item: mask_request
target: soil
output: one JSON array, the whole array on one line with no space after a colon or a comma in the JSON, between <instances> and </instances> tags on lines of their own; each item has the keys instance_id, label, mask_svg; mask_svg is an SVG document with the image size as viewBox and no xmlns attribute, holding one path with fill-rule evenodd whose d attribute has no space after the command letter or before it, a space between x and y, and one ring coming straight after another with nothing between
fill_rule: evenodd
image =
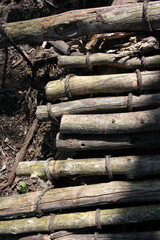
<instances>
[{"instance_id":1,"label":"soil","mask_svg":"<svg viewBox=\"0 0 160 240\"><path fill-rule=\"evenodd\" d=\"M57 79L69 73L80 75L91 74L90 69L71 69L67 70L59 69L55 60L50 63L40 65L40 61L36 66L36 71L33 71L22 56L12 46L7 49L0 49L0 69L1 73L0 80L0 165L0 197L14 195L24 193L21 189L21 182L25 182L27 186L26 192L36 191L44 188L44 182L36 178L26 177L14 177L12 182L8 185L8 181L13 172L13 167L18 158L18 154L26 142L27 135L36 117L35 113L37 105L47 104L44 93L44 87L49 80ZM0 17L1 23L19 21L52 15L70 10L90 7L98 7L110 5L113 1L101 0L94 1L88 0L50 0L46 1L28 0L3 0L0 4ZM58 130L60 118L56 121L43 123L39 122L27 147L22 161L28 161L45 159L52 157L55 159L66 159L66 157L72 157L72 154L58 151L55 146L55 136ZM59 51L55 50L51 43L46 43L45 52L44 54L43 42L39 45L34 46L26 45L19 45L19 48L26 53L27 57L33 61L36 61L46 54L52 54L53 48L59 55ZM106 177L94 177L88 178L81 178L70 178L67 180L61 179L54 182L55 187L61 187L87 184L91 183L106 182ZM106 44L105 40L98 40L92 49L93 52L100 51L105 52L108 46L110 50L110 44L117 44L116 40L112 40ZM67 43L71 48L72 52L77 51L82 55L84 50L80 44L69 42ZM74 153L75 158L91 156L95 157L95 153L87 152L89 153ZM124 72L120 69L112 69L108 67L104 73L113 73ZM81 40L85 47L91 39L87 37ZM101 72L101 67L93 67L94 74ZM96 153L99 157L105 156L106 152ZM118 151L113 155L120 155L124 153ZM143 152L135 149L135 153L142 154ZM129 150L126 150L126 154L130 154ZM124 43L122 39L118 44ZM145 154L150 153L148 149Z\"/></svg>"}]
</instances>

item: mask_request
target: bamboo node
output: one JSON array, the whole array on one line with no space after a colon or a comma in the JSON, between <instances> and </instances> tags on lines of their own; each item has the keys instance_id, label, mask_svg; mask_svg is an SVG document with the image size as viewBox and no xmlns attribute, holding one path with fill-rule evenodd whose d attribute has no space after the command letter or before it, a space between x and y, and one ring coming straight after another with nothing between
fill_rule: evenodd
<instances>
[{"instance_id":1,"label":"bamboo node","mask_svg":"<svg viewBox=\"0 0 160 240\"><path fill-rule=\"evenodd\" d=\"M136 69L135 74L136 72L137 80L137 86L139 90L139 93L141 93L143 88L142 77L141 71L138 69Z\"/></svg>"},{"instance_id":2,"label":"bamboo node","mask_svg":"<svg viewBox=\"0 0 160 240\"><path fill-rule=\"evenodd\" d=\"M143 13L142 16L146 22L148 26L150 32L154 31L153 30L151 24L148 10L148 6L149 0L144 0L143 3L143 11L142 9Z\"/></svg>"},{"instance_id":3,"label":"bamboo node","mask_svg":"<svg viewBox=\"0 0 160 240\"><path fill-rule=\"evenodd\" d=\"M133 107L133 94L131 93L128 94L127 103L127 110L131 112Z\"/></svg>"},{"instance_id":4,"label":"bamboo node","mask_svg":"<svg viewBox=\"0 0 160 240\"><path fill-rule=\"evenodd\" d=\"M95 216L95 221L97 228L97 229L101 229L102 228L100 220L100 209L96 209Z\"/></svg>"},{"instance_id":5,"label":"bamboo node","mask_svg":"<svg viewBox=\"0 0 160 240\"><path fill-rule=\"evenodd\" d=\"M69 74L65 77L64 82L64 87L65 93L68 98L68 99L72 99L72 96L70 90L70 77L74 76L74 74Z\"/></svg>"},{"instance_id":6,"label":"bamboo node","mask_svg":"<svg viewBox=\"0 0 160 240\"><path fill-rule=\"evenodd\" d=\"M110 156L106 155L108 156L105 156L105 165L107 174L110 180L113 179L113 175L110 164Z\"/></svg>"},{"instance_id":7,"label":"bamboo node","mask_svg":"<svg viewBox=\"0 0 160 240\"><path fill-rule=\"evenodd\" d=\"M55 216L55 214L50 214L50 218L49 222L48 227L49 232L52 233L54 232L53 228L53 224Z\"/></svg>"}]
</instances>

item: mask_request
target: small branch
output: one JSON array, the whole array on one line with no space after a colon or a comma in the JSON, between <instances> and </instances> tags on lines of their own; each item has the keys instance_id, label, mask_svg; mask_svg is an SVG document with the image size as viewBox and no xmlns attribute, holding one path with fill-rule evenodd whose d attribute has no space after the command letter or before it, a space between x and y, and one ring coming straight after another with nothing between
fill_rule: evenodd
<instances>
[{"instance_id":1,"label":"small branch","mask_svg":"<svg viewBox=\"0 0 160 240\"><path fill-rule=\"evenodd\" d=\"M6 32L2 26L1 24L0 27L0 32L3 37L7 39L6 40L10 42L10 43L17 51L24 59L31 68L33 68L33 64L32 63L29 59L17 45L12 39Z\"/></svg>"}]
</instances>

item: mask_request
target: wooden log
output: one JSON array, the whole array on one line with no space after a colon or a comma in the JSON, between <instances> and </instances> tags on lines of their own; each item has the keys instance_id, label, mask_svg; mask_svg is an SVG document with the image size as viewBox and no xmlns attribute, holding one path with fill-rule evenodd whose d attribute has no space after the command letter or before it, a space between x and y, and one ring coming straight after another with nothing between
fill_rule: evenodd
<instances>
[{"instance_id":1,"label":"wooden log","mask_svg":"<svg viewBox=\"0 0 160 240\"><path fill-rule=\"evenodd\" d=\"M115 135L84 135L75 135L59 134L58 132L56 139L56 146L58 150L69 151L76 151L97 150L103 149L108 150L118 149L137 148L159 148L160 140L160 131L155 131L157 132L136 133Z\"/></svg>"},{"instance_id":2,"label":"wooden log","mask_svg":"<svg viewBox=\"0 0 160 240\"><path fill-rule=\"evenodd\" d=\"M4 29L17 44L29 44L34 42L37 43L41 42L45 40L66 40L76 38L87 35L91 35L99 33L107 32L128 31L148 31L148 25L143 16L143 3L138 3L136 4L131 4L119 6L95 8L71 11L47 17L41 18L18 22L10 23L3 24ZM154 2L148 4L149 17L152 28L156 30L159 29L160 19L159 13L160 11L160 2ZM0 44L1 48L10 45L2 34L0 37Z\"/></svg>"},{"instance_id":3,"label":"wooden log","mask_svg":"<svg viewBox=\"0 0 160 240\"><path fill-rule=\"evenodd\" d=\"M140 68L141 70L142 63L141 59L137 57L126 56L122 56L118 54L100 53L90 54L90 62L92 66L97 66L104 65L121 68L128 69L135 69ZM86 59L86 55L82 55L84 56L59 56L58 59L58 63L59 67L68 68L77 68L88 67ZM143 58L143 59L145 63L145 69L149 70L150 69L157 68L158 70L160 61L160 55L155 55L153 56L148 56Z\"/></svg>"},{"instance_id":4,"label":"wooden log","mask_svg":"<svg viewBox=\"0 0 160 240\"><path fill-rule=\"evenodd\" d=\"M20 234L22 233L45 232L67 229L80 229L92 227L98 226L97 227L108 225L130 224L134 223L145 222L155 220L160 220L160 205L148 205L146 206L130 207L124 208L108 209L85 212L80 212L64 214L60 214L48 216L44 216L40 218L35 217L24 219L16 219L12 220L0 221L0 234Z\"/></svg>"},{"instance_id":5,"label":"wooden log","mask_svg":"<svg viewBox=\"0 0 160 240\"><path fill-rule=\"evenodd\" d=\"M124 96L108 97L90 98L78 100L63 102L56 104L54 104L50 105L51 117L49 114L48 107L45 105L37 106L36 115L39 121L48 121L52 119L52 116L57 117L67 114L90 113L102 113L119 112L131 110L139 110L150 109L154 108L159 107L160 103L160 95L159 93L157 94L150 94L137 96L131 95L131 104L129 105L128 101L130 96Z\"/></svg>"},{"instance_id":6,"label":"wooden log","mask_svg":"<svg viewBox=\"0 0 160 240\"><path fill-rule=\"evenodd\" d=\"M46 95L47 100L58 99L68 96L69 94L72 96L80 96L89 94L110 93L126 93L138 91L140 90L139 83L139 81L137 81L137 74L135 73L126 73L124 74L112 74L108 75L88 76L75 76L67 77L63 79L48 82L45 89ZM160 89L160 71L146 71L141 73L142 79L142 90L149 90ZM66 83L68 87L70 88L66 88Z\"/></svg>"},{"instance_id":7,"label":"wooden log","mask_svg":"<svg viewBox=\"0 0 160 240\"><path fill-rule=\"evenodd\" d=\"M59 240L93 240L97 238L97 239L102 240L136 240L134 239L139 240L158 240L160 237L160 231L153 231L151 232L140 232L118 233L100 234L97 233L93 234L71 234L67 236L67 235L63 237L63 236L59 238L54 238L52 239ZM29 239L25 239L23 240L27 240ZM38 240L37 238L36 240ZM52 237L52 234L51 235Z\"/></svg>"},{"instance_id":8,"label":"wooden log","mask_svg":"<svg viewBox=\"0 0 160 240\"><path fill-rule=\"evenodd\" d=\"M5 240L49 240L53 239L58 240L92 240L97 237L98 237L99 240L121 240L119 239L128 240L152 240L150 239L158 240L160 237L160 231L155 231L137 232L119 233L99 234L98 233L92 234L75 234L64 231L60 231L50 235L44 234L40 234L29 236L21 237L23 236L12 236L14 235L5 236Z\"/></svg>"},{"instance_id":9,"label":"wooden log","mask_svg":"<svg viewBox=\"0 0 160 240\"><path fill-rule=\"evenodd\" d=\"M160 201L160 193L159 195L160 187L160 180L150 180L148 181L137 181L133 182L127 181L114 181L106 183L79 186L55 189L50 190L45 193L42 197L39 205L39 209L44 213L49 213L55 211L55 210L70 209L81 207L114 204L118 202L119 204L123 203L152 202L156 203ZM39 192L26 193L26 194L7 197L2 197L0 207L0 219L16 216L14 217L21 216L36 215L36 203L39 195L42 192L38 191Z\"/></svg>"},{"instance_id":10,"label":"wooden log","mask_svg":"<svg viewBox=\"0 0 160 240\"><path fill-rule=\"evenodd\" d=\"M127 133L140 132L160 130L160 108L152 110L135 112L123 113L101 114L92 114L70 115L63 115L61 121L60 128L60 132L63 134L122 134Z\"/></svg>"},{"instance_id":11,"label":"wooden log","mask_svg":"<svg viewBox=\"0 0 160 240\"><path fill-rule=\"evenodd\" d=\"M113 157L99 158L77 159L57 160L49 161L48 166L49 175L53 178L72 176L77 175L75 176L82 175L88 176L95 175L108 175L107 168L107 164L109 160L110 170L112 172L112 176L117 175L125 175L126 179L139 178L146 176L151 176L160 174L160 155L142 155L140 156L131 156ZM46 178L45 167L46 169L46 161L27 161L25 162L20 162L17 169L16 175L19 176L31 176L29 175L37 176L42 178Z\"/></svg>"}]
</instances>

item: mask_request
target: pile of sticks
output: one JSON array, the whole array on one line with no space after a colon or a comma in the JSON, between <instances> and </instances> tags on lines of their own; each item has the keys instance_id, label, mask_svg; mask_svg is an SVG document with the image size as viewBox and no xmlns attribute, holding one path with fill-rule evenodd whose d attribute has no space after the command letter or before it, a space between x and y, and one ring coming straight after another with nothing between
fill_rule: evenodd
<instances>
[{"instance_id":1,"label":"pile of sticks","mask_svg":"<svg viewBox=\"0 0 160 240\"><path fill-rule=\"evenodd\" d=\"M56 137L56 146L59 151L78 153L90 150L96 154L103 154L102 150L106 152L112 151L113 156L107 155L99 157L61 159L57 160L52 159L19 163L16 174L18 176L35 176L49 181L63 177L76 176L105 176L106 182L80 186L58 188L52 189L47 188L42 191L27 193L22 195L0 198L0 234L8 235L19 234L29 234L23 238L19 235L18 239L28 240L73 239L108 239L159 239L160 235L159 229L137 228L139 223L155 222L160 220L160 181L157 177L160 173L160 155L156 153L160 143L160 111L159 107L160 101L160 67L159 40L156 34L159 29L160 21L159 13L160 9L160 3L155 1L146 5L147 1L132 5L116 6L92 9L79 10L51 17L4 25L5 31L18 43L23 43L27 41L58 40L69 40L87 35L100 34L102 38L106 38L104 32L137 31L141 34L147 29L146 37L128 47L124 46L116 53L87 53L78 57L74 55L57 57L59 67L73 69L88 67L92 74L85 76L77 76L70 74L63 78L48 82L45 88L46 99L51 102L46 105L38 106L36 112L38 120L45 121L60 119L59 131ZM108 229L106 234L104 226L129 225L136 229L136 234L132 231L118 233L119 227L115 232ZM99 65L112 67L113 74L109 74L94 75L94 67ZM132 149L140 149L143 154L132 154ZM0 39L1 46L5 45L3 34ZM117 38L121 38L121 33L112 33ZM114 153L118 148L121 152L119 157ZM130 155L126 154L125 149L130 149ZM148 148L152 153L145 155Z\"/></svg>"}]
</instances>

